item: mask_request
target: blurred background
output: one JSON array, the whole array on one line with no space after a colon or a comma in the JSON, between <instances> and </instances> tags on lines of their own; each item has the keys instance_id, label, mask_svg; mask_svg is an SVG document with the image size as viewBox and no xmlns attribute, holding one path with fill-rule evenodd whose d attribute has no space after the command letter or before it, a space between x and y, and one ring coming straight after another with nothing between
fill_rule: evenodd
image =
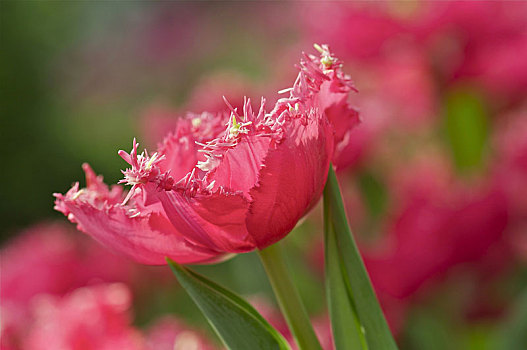
<instances>
[{"instance_id":1,"label":"blurred background","mask_svg":"<svg viewBox=\"0 0 527 350\"><path fill-rule=\"evenodd\" d=\"M5 159L0 173L2 349L48 349L50 335L64 348L86 348L173 349L175 345L205 349L218 347L218 340L165 267L142 267L93 243L53 209L53 192L65 193L76 180L83 184L81 164L86 161L112 185L119 180L126 165L116 151L130 148L134 136L145 147L154 148L170 130L174 119L186 112L219 111L226 108L222 95L237 107L246 95L257 101L264 95L273 104L280 90L292 85L302 51L313 53L313 43L328 43L359 90L350 102L360 110L362 122L353 132L352 148L339 175L350 221L379 298L401 349L527 349L527 2L352 2L348 3L136 2L25 2L3 1L0 5L0 97L1 109L0 140ZM285 239L292 270L321 337L330 339L323 289L322 217L319 207ZM222 264L197 268L200 272L246 296L284 333L288 333L279 317L262 267L253 253L238 256Z\"/></svg>"}]
</instances>

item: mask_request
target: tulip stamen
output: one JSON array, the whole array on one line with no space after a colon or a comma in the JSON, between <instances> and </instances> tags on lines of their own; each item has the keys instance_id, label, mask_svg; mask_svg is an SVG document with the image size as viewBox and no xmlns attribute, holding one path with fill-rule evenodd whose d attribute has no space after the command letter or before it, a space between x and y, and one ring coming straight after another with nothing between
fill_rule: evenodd
<instances>
[{"instance_id":1,"label":"tulip stamen","mask_svg":"<svg viewBox=\"0 0 527 350\"><path fill-rule=\"evenodd\" d=\"M199 128L201 126L202 122L201 118L197 117L191 119L191 123L194 128Z\"/></svg>"},{"instance_id":2,"label":"tulip stamen","mask_svg":"<svg viewBox=\"0 0 527 350\"><path fill-rule=\"evenodd\" d=\"M335 59L331 54L327 45L323 45L321 46L315 43L314 47L321 55L320 62L324 65L326 69L331 69L334 63L335 63Z\"/></svg>"},{"instance_id":3,"label":"tulip stamen","mask_svg":"<svg viewBox=\"0 0 527 350\"><path fill-rule=\"evenodd\" d=\"M84 194L84 189L81 189L75 193L72 197L72 200L76 200L83 192Z\"/></svg>"},{"instance_id":4,"label":"tulip stamen","mask_svg":"<svg viewBox=\"0 0 527 350\"><path fill-rule=\"evenodd\" d=\"M279 92L276 93L280 94L283 94L289 92L290 92L294 89L291 87L287 88L277 91Z\"/></svg>"},{"instance_id":5,"label":"tulip stamen","mask_svg":"<svg viewBox=\"0 0 527 350\"><path fill-rule=\"evenodd\" d=\"M133 186L127 197L131 197L133 190L137 185L144 184L150 181L154 181L160 174L160 170L156 165L161 161L165 159L165 155L160 155L156 152L150 158L146 150L139 154L137 152L138 144L134 138L132 151L129 154L121 149L118 153L125 161L131 165L132 167L122 171L124 178L118 182ZM129 198L125 198L125 204Z\"/></svg>"},{"instance_id":6,"label":"tulip stamen","mask_svg":"<svg viewBox=\"0 0 527 350\"><path fill-rule=\"evenodd\" d=\"M195 166L197 167L201 170L206 172L211 170L215 168L220 162L220 160L216 157L212 155L207 155L206 157L206 161L198 161L197 165Z\"/></svg>"},{"instance_id":7,"label":"tulip stamen","mask_svg":"<svg viewBox=\"0 0 527 350\"><path fill-rule=\"evenodd\" d=\"M124 199L121 204L123 206L125 206L131 198L135 193L136 187L136 185L133 185Z\"/></svg>"},{"instance_id":8,"label":"tulip stamen","mask_svg":"<svg viewBox=\"0 0 527 350\"><path fill-rule=\"evenodd\" d=\"M141 212L137 211L136 213L129 216L130 218L134 218L140 216L141 214Z\"/></svg>"}]
</instances>

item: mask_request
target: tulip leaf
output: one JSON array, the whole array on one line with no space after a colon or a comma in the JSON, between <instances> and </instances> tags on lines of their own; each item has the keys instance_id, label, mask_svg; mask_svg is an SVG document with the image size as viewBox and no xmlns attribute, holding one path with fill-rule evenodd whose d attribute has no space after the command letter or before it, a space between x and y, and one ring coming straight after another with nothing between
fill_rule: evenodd
<instances>
[{"instance_id":1,"label":"tulip leaf","mask_svg":"<svg viewBox=\"0 0 527 350\"><path fill-rule=\"evenodd\" d=\"M336 349L368 349L365 337L356 313L356 309L352 295L348 289L347 279L342 268L342 264L335 239L335 233L329 231L333 231L333 224L329 217L328 212L329 206L327 202L328 198L325 195L324 203L325 247L326 289L329 307L329 311L332 322L332 330Z\"/></svg>"},{"instance_id":2,"label":"tulip leaf","mask_svg":"<svg viewBox=\"0 0 527 350\"><path fill-rule=\"evenodd\" d=\"M168 263L177 279L203 313L212 327L228 349L236 350L251 349L291 349L286 341L251 305L239 296L186 267L180 265L167 258Z\"/></svg>"},{"instance_id":3,"label":"tulip leaf","mask_svg":"<svg viewBox=\"0 0 527 350\"><path fill-rule=\"evenodd\" d=\"M325 238L326 250L326 284L330 316L337 350L353 348L383 350L398 349L388 326L371 284L370 280L348 224L337 179L334 170L330 167L328 178L324 191Z\"/></svg>"}]
</instances>

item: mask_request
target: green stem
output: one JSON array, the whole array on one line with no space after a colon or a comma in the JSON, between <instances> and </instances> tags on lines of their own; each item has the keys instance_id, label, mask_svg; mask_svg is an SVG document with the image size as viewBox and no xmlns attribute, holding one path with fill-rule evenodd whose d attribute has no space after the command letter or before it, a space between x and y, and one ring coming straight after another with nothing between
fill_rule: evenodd
<instances>
[{"instance_id":1,"label":"green stem","mask_svg":"<svg viewBox=\"0 0 527 350\"><path fill-rule=\"evenodd\" d=\"M300 350L321 350L320 344L316 336L309 318L296 287L293 282L288 272L281 245L277 243L258 252L259 256L266 271L281 310L295 338L297 344Z\"/></svg>"}]
</instances>

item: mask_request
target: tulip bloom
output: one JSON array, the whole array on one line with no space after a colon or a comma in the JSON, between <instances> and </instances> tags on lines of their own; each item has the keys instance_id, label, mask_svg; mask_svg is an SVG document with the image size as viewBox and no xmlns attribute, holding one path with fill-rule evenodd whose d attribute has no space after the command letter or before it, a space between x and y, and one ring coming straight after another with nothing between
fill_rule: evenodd
<instances>
[{"instance_id":1,"label":"tulip bloom","mask_svg":"<svg viewBox=\"0 0 527 350\"><path fill-rule=\"evenodd\" d=\"M62 212L83 231L108 246L125 253L145 264L164 264L167 256L179 263L211 263L231 253L240 253L264 248L280 240L292 230L300 218L316 204L322 193L331 160L345 147L348 131L357 121L357 113L349 106L347 99L353 88L349 77L343 74L340 61L330 53L327 47L315 45L321 56L306 55L301 62L299 74L293 86L285 90L290 97L280 99L270 112L266 112L264 98L257 113L253 111L249 100L245 101L242 114L232 107L230 113L214 115L208 113L190 114L180 119L175 132L166 137L156 153L150 155L145 151L139 155L136 140L130 153L119 151L120 155L131 167L123 171L124 179L120 182L133 186L126 196L118 185L109 189L88 165L84 165L87 179L87 188L79 190L78 182L66 195L56 194L56 209ZM339 127L336 133L333 124Z\"/></svg>"},{"instance_id":2,"label":"tulip bloom","mask_svg":"<svg viewBox=\"0 0 527 350\"><path fill-rule=\"evenodd\" d=\"M148 272L151 276L151 270L114 254L96 244L89 239L76 234L68 225L60 223L40 223L21 232L12 240L0 249L0 284L2 288L2 305L13 304L20 308L27 308L32 298L39 294L46 294L63 295L70 290L86 285L95 279L107 282L120 282L132 284ZM35 266L38 266L39 273L30 278L26 277L33 274Z\"/></svg>"},{"instance_id":3,"label":"tulip bloom","mask_svg":"<svg viewBox=\"0 0 527 350\"><path fill-rule=\"evenodd\" d=\"M114 283L110 284L101 284L77 289L62 297L47 295L41 295L33 304L33 316L31 322L26 324L27 330L21 338L22 348L38 350L45 349L98 349L102 350L119 349L141 350L145 349L143 336L131 323L130 309L132 301L130 290L124 284Z\"/></svg>"}]
</instances>

